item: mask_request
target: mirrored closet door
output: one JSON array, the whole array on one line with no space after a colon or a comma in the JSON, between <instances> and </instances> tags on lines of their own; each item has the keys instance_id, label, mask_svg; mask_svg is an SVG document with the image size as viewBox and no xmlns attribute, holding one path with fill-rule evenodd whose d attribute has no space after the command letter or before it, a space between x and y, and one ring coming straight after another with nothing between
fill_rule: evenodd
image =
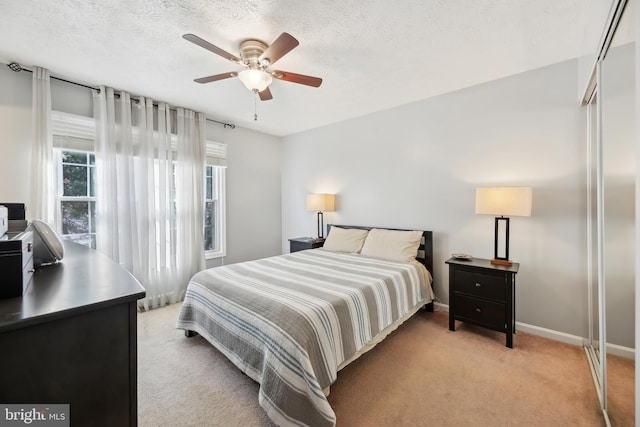
<instances>
[{"instance_id":1,"label":"mirrored closet door","mask_svg":"<svg viewBox=\"0 0 640 427\"><path fill-rule=\"evenodd\" d=\"M600 96L602 135L603 234L604 302L606 331L607 411L612 425L633 425L633 402L627 402L634 392L633 370L633 354L635 334L635 182L636 178L635 117L635 1L627 1L612 40L600 68Z\"/></svg>"},{"instance_id":2,"label":"mirrored closet door","mask_svg":"<svg viewBox=\"0 0 640 427\"><path fill-rule=\"evenodd\" d=\"M588 147L587 152L587 203L588 207L587 214L587 221L588 225L587 234L588 269L587 273L589 290L588 298L589 310L589 342L587 350L593 363L595 378L598 384L598 390L602 390L603 376L600 361L600 344L601 340L600 327L600 295L604 290L599 284L603 282L599 274L602 268L598 263L599 258L598 254L601 249L599 245L598 211L598 196L603 189L597 185L601 180L598 175L601 169L597 166L600 158L598 140L598 96L596 87L587 106L588 133L587 138Z\"/></svg>"},{"instance_id":3,"label":"mirrored closet door","mask_svg":"<svg viewBox=\"0 0 640 427\"><path fill-rule=\"evenodd\" d=\"M612 22L612 36L601 52L596 74L597 83L587 108L589 130L588 137L588 232L590 339L587 349L594 371L604 413L613 425L634 425L634 395L635 303L635 186L637 170L635 151L636 125L635 87L636 83L635 50L635 0L620 1Z\"/></svg>"}]
</instances>

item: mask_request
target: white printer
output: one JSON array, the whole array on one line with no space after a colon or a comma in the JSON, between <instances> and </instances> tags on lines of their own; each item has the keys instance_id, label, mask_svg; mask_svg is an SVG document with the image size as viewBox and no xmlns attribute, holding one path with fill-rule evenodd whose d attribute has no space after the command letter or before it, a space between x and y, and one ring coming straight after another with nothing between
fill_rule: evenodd
<instances>
[{"instance_id":1,"label":"white printer","mask_svg":"<svg viewBox=\"0 0 640 427\"><path fill-rule=\"evenodd\" d=\"M0 237L4 236L6 234L8 227L8 210L6 206L0 205Z\"/></svg>"}]
</instances>

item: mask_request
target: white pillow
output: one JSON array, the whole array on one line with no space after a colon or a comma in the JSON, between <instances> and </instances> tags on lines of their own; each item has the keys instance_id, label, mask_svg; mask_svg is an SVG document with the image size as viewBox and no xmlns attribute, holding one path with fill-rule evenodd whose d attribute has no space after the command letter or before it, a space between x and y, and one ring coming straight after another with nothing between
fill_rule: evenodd
<instances>
[{"instance_id":1,"label":"white pillow","mask_svg":"<svg viewBox=\"0 0 640 427\"><path fill-rule=\"evenodd\" d=\"M326 239L322 249L330 251L353 253L359 253L368 234L368 230L356 229L349 229L333 226L332 226Z\"/></svg>"},{"instance_id":2,"label":"white pillow","mask_svg":"<svg viewBox=\"0 0 640 427\"><path fill-rule=\"evenodd\" d=\"M415 260L422 236L422 231L406 231L379 229L371 229L364 243L361 253L363 255L397 261L402 261L406 262Z\"/></svg>"}]
</instances>

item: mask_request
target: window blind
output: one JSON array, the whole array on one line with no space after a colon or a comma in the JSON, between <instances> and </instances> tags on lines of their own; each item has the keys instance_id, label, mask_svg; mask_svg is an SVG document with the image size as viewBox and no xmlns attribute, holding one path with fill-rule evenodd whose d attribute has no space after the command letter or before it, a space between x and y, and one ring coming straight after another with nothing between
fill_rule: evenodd
<instances>
[{"instance_id":1,"label":"window blind","mask_svg":"<svg viewBox=\"0 0 640 427\"><path fill-rule=\"evenodd\" d=\"M56 111L52 111L52 123L53 145L57 148L72 150L88 151L92 152L96 149L94 148L95 132L95 122L93 118ZM206 141L206 154L207 164L226 167L227 165L227 148L226 144L212 141ZM176 135L171 135L172 143L174 150L177 139Z\"/></svg>"},{"instance_id":2,"label":"window blind","mask_svg":"<svg viewBox=\"0 0 640 427\"><path fill-rule=\"evenodd\" d=\"M52 132L53 146L57 148L86 151L94 151L95 127L95 122L93 118L56 111L52 111Z\"/></svg>"},{"instance_id":3,"label":"window blind","mask_svg":"<svg viewBox=\"0 0 640 427\"><path fill-rule=\"evenodd\" d=\"M206 141L206 156L207 164L211 165L227 167L227 148L226 144L217 142L210 141Z\"/></svg>"}]
</instances>

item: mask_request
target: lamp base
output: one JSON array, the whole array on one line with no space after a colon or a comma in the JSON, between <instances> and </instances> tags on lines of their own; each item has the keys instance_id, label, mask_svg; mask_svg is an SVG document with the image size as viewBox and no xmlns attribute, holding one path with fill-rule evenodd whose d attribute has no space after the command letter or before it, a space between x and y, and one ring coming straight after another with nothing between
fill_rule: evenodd
<instances>
[{"instance_id":1,"label":"lamp base","mask_svg":"<svg viewBox=\"0 0 640 427\"><path fill-rule=\"evenodd\" d=\"M317 228L318 235L317 239L322 239L324 240L323 230L324 226L323 221L323 212L318 210L317 215L317 224L318 230Z\"/></svg>"},{"instance_id":2,"label":"lamp base","mask_svg":"<svg viewBox=\"0 0 640 427\"><path fill-rule=\"evenodd\" d=\"M512 265L512 261L503 259L497 259L493 258L495 259L491 259L491 264L498 265L510 266Z\"/></svg>"}]
</instances>

